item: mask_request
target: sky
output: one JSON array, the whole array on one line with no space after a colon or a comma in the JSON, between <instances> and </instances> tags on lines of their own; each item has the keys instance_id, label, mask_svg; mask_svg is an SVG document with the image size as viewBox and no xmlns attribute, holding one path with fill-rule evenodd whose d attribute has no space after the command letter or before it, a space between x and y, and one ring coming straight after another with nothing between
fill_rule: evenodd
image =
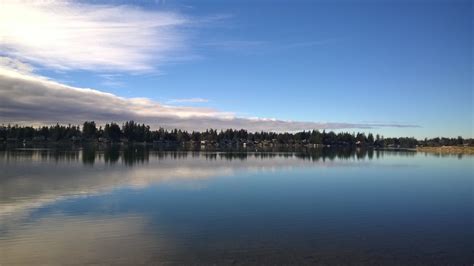
<instances>
[{"instance_id":1,"label":"sky","mask_svg":"<svg viewBox=\"0 0 474 266\"><path fill-rule=\"evenodd\" d=\"M81 123L86 120L123 122L130 119L157 127L203 130L207 128L244 128L251 130L291 131L317 129L323 130L372 132L388 136L413 136L418 138L442 136L453 137L473 137L474 128L473 109L473 5L471 0L399 0L363 1L347 0L325 1L210 1L144 1L19 1L1 0L0 6L0 123L34 124Z\"/></svg>"}]
</instances>

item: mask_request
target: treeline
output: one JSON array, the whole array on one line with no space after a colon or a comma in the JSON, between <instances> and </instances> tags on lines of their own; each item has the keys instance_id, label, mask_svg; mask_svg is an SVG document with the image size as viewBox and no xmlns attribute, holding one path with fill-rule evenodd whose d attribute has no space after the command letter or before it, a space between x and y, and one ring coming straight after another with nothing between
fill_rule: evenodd
<instances>
[{"instance_id":1,"label":"treeline","mask_svg":"<svg viewBox=\"0 0 474 266\"><path fill-rule=\"evenodd\" d=\"M419 140L412 137L386 138L379 135L343 132L339 133L314 130L294 133L258 132L249 132L243 129L237 130L229 129L219 131L212 129L201 132L195 131L189 132L177 129L171 130L162 129L153 130L147 125L129 121L121 125L111 123L98 127L94 121L85 121L82 126L72 125L62 125L35 127L30 126L6 125L0 126L0 141L46 141L59 142L63 141L84 142L90 141L107 142L143 142L167 145L194 144L204 145L225 146L241 145L246 146L259 145L263 146L292 145L353 146L412 148L418 146L446 146L467 145L474 146L474 139L452 138L438 138Z\"/></svg>"}]
</instances>

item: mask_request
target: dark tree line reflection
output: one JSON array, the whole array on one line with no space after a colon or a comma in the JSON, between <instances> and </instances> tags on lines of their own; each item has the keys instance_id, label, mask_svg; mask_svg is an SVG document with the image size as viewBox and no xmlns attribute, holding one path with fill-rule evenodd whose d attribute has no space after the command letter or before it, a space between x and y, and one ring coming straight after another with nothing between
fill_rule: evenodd
<instances>
[{"instance_id":1,"label":"dark tree line reflection","mask_svg":"<svg viewBox=\"0 0 474 266\"><path fill-rule=\"evenodd\" d=\"M93 165L96 160L103 161L107 164L114 164L120 161L125 165L130 166L139 163L143 164L149 161L150 151L146 146L136 145L138 146L134 146L122 147L113 145L107 147L103 149L100 149L94 146L85 147L81 150L77 152L82 153L82 163L89 165Z\"/></svg>"},{"instance_id":2,"label":"dark tree line reflection","mask_svg":"<svg viewBox=\"0 0 474 266\"><path fill-rule=\"evenodd\" d=\"M133 145L127 146L115 145L99 146L93 145L87 146L80 147L70 147L66 149L60 147L48 148L28 148L0 149L0 160L7 161L12 158L17 161L22 159L62 161L81 161L86 165L93 165L98 162L102 162L111 165L121 163L127 166L147 163L151 157L159 160L164 159L203 158L207 160L225 160L230 161L235 160L260 159L283 158L294 158L311 161L342 160L370 160L380 158L387 154L401 156L414 156L416 152L410 151L391 151L370 149L352 148L324 148L276 149L246 150L242 149L228 150L197 150L193 151L179 150L166 150L158 149L145 145Z\"/></svg>"}]
</instances>

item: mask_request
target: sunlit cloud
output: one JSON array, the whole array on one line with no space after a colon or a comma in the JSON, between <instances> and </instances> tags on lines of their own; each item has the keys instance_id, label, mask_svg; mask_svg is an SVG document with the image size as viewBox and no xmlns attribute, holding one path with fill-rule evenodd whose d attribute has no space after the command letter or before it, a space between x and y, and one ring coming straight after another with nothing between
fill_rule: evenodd
<instances>
[{"instance_id":1,"label":"sunlit cloud","mask_svg":"<svg viewBox=\"0 0 474 266\"><path fill-rule=\"evenodd\" d=\"M200 98L185 98L183 99L173 99L166 102L170 104L177 103L206 103L210 101L208 99Z\"/></svg>"},{"instance_id":2,"label":"sunlit cloud","mask_svg":"<svg viewBox=\"0 0 474 266\"><path fill-rule=\"evenodd\" d=\"M150 11L134 6L125 6L89 4L65 1L8 1L2 1L0 12L0 49L4 55L49 68L64 70L72 69L91 70L154 71L160 64L172 60L173 54L186 49L185 37L181 28L189 22L185 17L175 12L155 11Z\"/></svg>"},{"instance_id":3,"label":"sunlit cloud","mask_svg":"<svg viewBox=\"0 0 474 266\"><path fill-rule=\"evenodd\" d=\"M176 106L157 102L148 98L127 98L89 88L80 88L67 85L32 74L27 74L0 67L0 120L4 123L27 124L39 125L43 124L68 123L75 124L81 121L94 120L101 124L112 121L119 122L130 120L148 124L155 129L160 127L169 128L177 128L189 130L204 130L210 128L220 129L233 128L242 128L252 131L291 131L315 129L337 129L360 128L389 127L413 127L413 125L395 124L368 124L325 122L313 122L291 121L256 117L250 118L237 116L232 112L227 112L205 107Z\"/></svg>"}]
</instances>

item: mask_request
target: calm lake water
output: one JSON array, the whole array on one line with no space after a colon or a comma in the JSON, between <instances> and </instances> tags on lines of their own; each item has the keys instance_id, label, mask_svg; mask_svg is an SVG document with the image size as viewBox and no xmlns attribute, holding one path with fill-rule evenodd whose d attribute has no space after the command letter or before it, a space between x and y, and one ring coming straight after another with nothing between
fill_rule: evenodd
<instances>
[{"instance_id":1,"label":"calm lake water","mask_svg":"<svg viewBox=\"0 0 474 266\"><path fill-rule=\"evenodd\" d=\"M473 199L474 177L474 156L439 156L412 152L352 151L317 150L310 152L225 153L221 152L162 152L133 147L125 150L114 148L104 150L82 149L67 150L49 149L13 149L0 151L0 265L27 264L206 264L384 264L405 265L428 264L451 265L472 265L474 261Z\"/></svg>"}]
</instances>

